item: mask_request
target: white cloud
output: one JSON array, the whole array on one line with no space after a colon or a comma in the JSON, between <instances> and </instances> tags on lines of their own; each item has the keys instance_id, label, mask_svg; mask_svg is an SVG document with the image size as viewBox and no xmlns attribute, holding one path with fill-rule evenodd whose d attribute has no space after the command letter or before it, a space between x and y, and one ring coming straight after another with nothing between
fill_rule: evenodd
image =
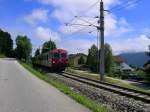
<instances>
[{"instance_id":1,"label":"white cloud","mask_svg":"<svg viewBox=\"0 0 150 112\"><path fill-rule=\"evenodd\" d=\"M94 16L92 17L97 16L99 15L99 3L96 4L96 5L89 9L89 7L93 4L97 2L97 0L56 0L58 1L54 0L39 0L42 1L50 1L52 2L48 2L52 5L56 7L56 8L53 13L52 15L57 18L57 19L63 23L63 22L67 22L74 16L79 15ZM105 8L107 8L111 5L117 4L119 0L104 0L105 6Z\"/></svg>"},{"instance_id":2,"label":"white cloud","mask_svg":"<svg viewBox=\"0 0 150 112\"><path fill-rule=\"evenodd\" d=\"M86 53L87 54L88 53L88 49L90 48L92 44L93 44L95 43L91 41L86 39L68 39L68 40L64 42L62 41L61 40L60 47L63 48L64 48L68 50L70 54L71 53L77 53L81 52L82 53Z\"/></svg>"},{"instance_id":3,"label":"white cloud","mask_svg":"<svg viewBox=\"0 0 150 112\"><path fill-rule=\"evenodd\" d=\"M108 37L118 37L126 33L133 31L133 28L130 26L125 18L118 18L112 14L106 14L105 19L105 36ZM71 34L76 33L87 34L88 32L95 31L93 34L95 36L97 35L96 32L97 29L93 27L89 26L88 27L89 24L81 20L85 20L97 26L98 26L97 19L93 19L85 17L81 17L77 19L72 22L71 24L78 24L87 25L87 26L78 26L80 25L74 26L76 25L66 26L64 25L60 26L60 31L64 33L65 34Z\"/></svg>"},{"instance_id":4,"label":"white cloud","mask_svg":"<svg viewBox=\"0 0 150 112\"><path fill-rule=\"evenodd\" d=\"M23 17L24 21L32 25L34 25L37 21L40 22L46 22L48 19L48 13L49 11L45 9L37 9L33 10L31 14L27 15L26 15Z\"/></svg>"},{"instance_id":5,"label":"white cloud","mask_svg":"<svg viewBox=\"0 0 150 112\"><path fill-rule=\"evenodd\" d=\"M118 18L113 15L110 15L110 14L106 16L105 27L106 28L105 32L105 36L108 37L118 37L126 33L130 32L134 30L129 24L125 18Z\"/></svg>"},{"instance_id":6,"label":"white cloud","mask_svg":"<svg viewBox=\"0 0 150 112\"><path fill-rule=\"evenodd\" d=\"M148 51L148 47L150 44L150 40L144 35L139 35L141 36L130 39L125 40L115 41L109 43L111 46L113 50L114 55L115 54L119 54L125 52L143 52ZM59 44L61 48L64 48L68 50L70 54L71 53L78 53L80 52L88 54L86 53L88 53L88 49L90 48L92 44L96 44L96 42L94 38L93 41L86 39L68 39L67 41L63 42L63 39Z\"/></svg>"},{"instance_id":7,"label":"white cloud","mask_svg":"<svg viewBox=\"0 0 150 112\"><path fill-rule=\"evenodd\" d=\"M66 34L74 33L75 32L79 30L85 28L81 26L76 26L66 27L63 23L70 22L70 21L74 16L79 15L85 16L85 17L81 18L82 19L86 20L92 23L97 24L97 20L95 19L88 18L87 16L94 17L99 15L99 3L92 8L88 9L91 5L95 3L98 0L56 0L37 0L40 2L44 4L51 5L55 7L54 11L52 12L51 16L55 18L60 22L63 24L60 26L60 31ZM124 33L131 31L131 27L129 26L126 19L124 18L118 18L112 14L105 14L105 29L106 27L105 34L107 36L112 36L112 34L116 34L113 36L118 36ZM114 6L115 5L120 4L120 0L104 0L105 9L109 9L110 6ZM95 29L95 28L90 27L86 27L86 29L79 32L82 33L86 33ZM75 19L72 23L82 24L87 25L87 23L82 21L78 19ZM86 10L87 9L89 10Z\"/></svg>"},{"instance_id":8,"label":"white cloud","mask_svg":"<svg viewBox=\"0 0 150 112\"><path fill-rule=\"evenodd\" d=\"M122 41L120 41L112 42L111 45L113 49L113 52L116 54L124 52L143 52L148 50L148 45L150 45L150 40L144 35L140 35L140 36L135 38Z\"/></svg>"},{"instance_id":9,"label":"white cloud","mask_svg":"<svg viewBox=\"0 0 150 112\"><path fill-rule=\"evenodd\" d=\"M89 32L94 30L98 30L96 28L89 26L89 23L84 22L85 20L95 25L97 25L97 19L86 18L84 17L79 17L78 19L73 21L71 24L77 24L86 25L86 26L72 25L73 26L68 25L70 26L66 26L64 25L60 26L60 31L66 34L71 34L76 32L77 33L87 34Z\"/></svg>"},{"instance_id":10,"label":"white cloud","mask_svg":"<svg viewBox=\"0 0 150 112\"><path fill-rule=\"evenodd\" d=\"M98 3L96 4L92 7L90 7L90 6L98 1L99 0L35 0L37 1L44 4L51 5L55 8L52 14L53 17L57 18L60 22L65 23L63 22L67 22L74 16L79 15L94 16L92 17L97 16L99 15L99 8L100 4ZM104 0L105 9L107 9L111 6L113 6L121 2L119 1L121 0ZM99 1L100 3L100 0Z\"/></svg>"},{"instance_id":11,"label":"white cloud","mask_svg":"<svg viewBox=\"0 0 150 112\"><path fill-rule=\"evenodd\" d=\"M74 27L66 27L64 24L64 23L69 22L73 17L77 15L88 16L92 17L99 16L99 8L100 4L98 3L94 6L91 8L89 8L91 5L97 2L97 0L34 0L46 5L50 5L54 7L53 12L52 10L51 17L52 17L56 18L58 21L62 23L62 25L60 25L60 31L66 34L69 34L77 31L81 29L83 29L84 28L80 26ZM106 36L112 36L112 34L115 34L117 36L127 32L131 31L131 29L128 24L125 18L118 18L112 14L104 14L106 15L105 20L105 26L106 30L105 33ZM102 0L104 1L105 9L109 9L109 8L118 4L120 4L123 2L120 0ZM97 21L96 21L90 18L90 19L87 17L85 17L81 19L83 19L87 20L93 23L93 21L95 21L94 23L97 24ZM80 20L74 19L76 20L71 23L75 23L88 24ZM82 31L83 33L88 32L94 29L89 27Z\"/></svg>"},{"instance_id":12,"label":"white cloud","mask_svg":"<svg viewBox=\"0 0 150 112\"><path fill-rule=\"evenodd\" d=\"M65 23L71 20L74 16L78 15L94 17L99 15L99 4L98 4L91 9L87 9L90 11L84 11L90 6L98 0L34 0L43 4L50 5L54 7L54 8L51 14L51 17L54 18L59 21L62 25L60 25L60 31L66 34L67 34L81 30L80 32L81 32L85 33L89 31L96 30L87 26L85 30L82 30L84 27L79 26L75 27L67 27L63 25ZM125 18L121 17L117 17L113 14L109 14L105 14L105 28L106 28L105 32L105 36L108 37L118 37L133 30L133 29ZM147 47L148 43L148 42L144 36L140 36L139 38L135 38L128 40L115 42L111 43L113 49L115 53L118 53L128 51L145 51ZM61 40L60 46L69 50L70 53L77 52L75 51L87 53L89 49L93 42L90 41L86 39L67 39L69 40L64 42ZM38 37L45 40L49 40L50 36L49 36L51 31L50 29L41 27L38 27L35 32L36 32L37 37ZM103 0L105 4L105 9L109 9L111 7L121 3L121 0ZM81 18L87 20L95 24L97 24L97 20L94 20L87 17L83 18ZM75 23L87 25L88 24L84 22L76 19L77 20L72 21L72 23ZM59 34L55 33L57 35L55 39L53 40L58 40L60 39L58 35ZM40 20L47 20L45 19L37 19ZM31 17L29 16L29 18L33 18ZM47 16L44 17L47 18ZM32 20L31 23L33 22Z\"/></svg>"},{"instance_id":13,"label":"white cloud","mask_svg":"<svg viewBox=\"0 0 150 112\"><path fill-rule=\"evenodd\" d=\"M41 39L46 41L52 39L50 40L56 41L60 41L60 37L58 33L51 30L52 29L41 27L42 26L38 27L35 29L35 36L36 36Z\"/></svg>"}]
</instances>

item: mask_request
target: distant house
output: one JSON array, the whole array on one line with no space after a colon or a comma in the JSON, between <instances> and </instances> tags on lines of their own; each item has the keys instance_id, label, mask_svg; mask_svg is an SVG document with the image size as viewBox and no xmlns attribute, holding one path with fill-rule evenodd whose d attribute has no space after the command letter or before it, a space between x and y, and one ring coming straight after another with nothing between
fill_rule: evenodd
<instances>
[{"instance_id":1,"label":"distant house","mask_svg":"<svg viewBox=\"0 0 150 112\"><path fill-rule=\"evenodd\" d=\"M127 72L131 72L135 70L129 66L129 65L124 62L120 64L120 71Z\"/></svg>"},{"instance_id":2,"label":"distant house","mask_svg":"<svg viewBox=\"0 0 150 112\"><path fill-rule=\"evenodd\" d=\"M126 63L125 64L125 60L120 56L114 56L113 58L115 63L117 64L117 69L122 72L131 72L135 70Z\"/></svg>"},{"instance_id":3,"label":"distant house","mask_svg":"<svg viewBox=\"0 0 150 112\"><path fill-rule=\"evenodd\" d=\"M81 53L77 54L70 54L69 57L69 63L71 66L78 67L82 64L79 63L80 58L82 57L82 58L84 62L83 64L85 64L87 60L87 55L83 54L84 53Z\"/></svg>"}]
</instances>

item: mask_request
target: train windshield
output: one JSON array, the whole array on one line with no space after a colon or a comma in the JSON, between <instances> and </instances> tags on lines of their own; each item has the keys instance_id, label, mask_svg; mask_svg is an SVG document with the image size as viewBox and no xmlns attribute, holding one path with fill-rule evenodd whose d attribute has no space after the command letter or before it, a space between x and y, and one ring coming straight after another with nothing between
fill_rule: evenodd
<instances>
[{"instance_id":1,"label":"train windshield","mask_svg":"<svg viewBox=\"0 0 150 112\"><path fill-rule=\"evenodd\" d=\"M53 56L55 58L67 58L67 54L65 53L54 53Z\"/></svg>"},{"instance_id":2,"label":"train windshield","mask_svg":"<svg viewBox=\"0 0 150 112\"><path fill-rule=\"evenodd\" d=\"M60 58L60 54L58 53L54 53L54 58Z\"/></svg>"},{"instance_id":3,"label":"train windshield","mask_svg":"<svg viewBox=\"0 0 150 112\"><path fill-rule=\"evenodd\" d=\"M66 53L62 53L61 56L61 58L66 58L67 56L67 54Z\"/></svg>"}]
</instances>

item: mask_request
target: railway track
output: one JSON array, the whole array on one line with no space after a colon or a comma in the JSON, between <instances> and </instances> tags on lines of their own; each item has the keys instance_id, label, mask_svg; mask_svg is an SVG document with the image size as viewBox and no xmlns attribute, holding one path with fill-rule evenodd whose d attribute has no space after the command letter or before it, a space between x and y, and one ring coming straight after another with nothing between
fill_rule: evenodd
<instances>
[{"instance_id":1,"label":"railway track","mask_svg":"<svg viewBox=\"0 0 150 112\"><path fill-rule=\"evenodd\" d=\"M113 92L117 94L131 98L135 98L133 99L140 101L147 103L150 103L150 93L148 93L140 91L133 89L131 89L119 86L104 82L94 80L84 77L78 76L74 74L66 72L64 72L61 74L63 77L67 77L66 78L74 80L82 83L87 84L94 87L102 89L108 91Z\"/></svg>"}]
</instances>

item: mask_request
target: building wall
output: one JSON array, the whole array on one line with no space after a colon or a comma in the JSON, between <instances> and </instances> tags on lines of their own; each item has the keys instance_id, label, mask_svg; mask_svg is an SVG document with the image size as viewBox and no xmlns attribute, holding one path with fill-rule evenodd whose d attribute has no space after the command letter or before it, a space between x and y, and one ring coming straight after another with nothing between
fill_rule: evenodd
<instances>
[{"instance_id":1,"label":"building wall","mask_svg":"<svg viewBox=\"0 0 150 112\"><path fill-rule=\"evenodd\" d=\"M87 60L87 56L83 55L79 55L80 56L76 56L69 59L69 63L71 66L78 67L79 66L78 61L81 57L82 56L83 56L83 57L85 64Z\"/></svg>"}]
</instances>

